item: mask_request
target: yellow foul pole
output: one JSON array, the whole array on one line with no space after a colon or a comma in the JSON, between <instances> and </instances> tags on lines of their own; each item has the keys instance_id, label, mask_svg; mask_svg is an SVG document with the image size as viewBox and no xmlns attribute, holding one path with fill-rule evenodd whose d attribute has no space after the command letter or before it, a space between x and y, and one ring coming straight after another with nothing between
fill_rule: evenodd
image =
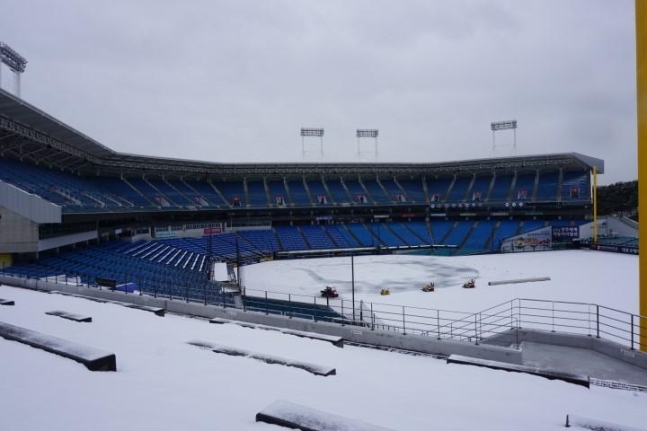
<instances>
[{"instance_id":1,"label":"yellow foul pole","mask_svg":"<svg viewBox=\"0 0 647 431\"><path fill-rule=\"evenodd\" d=\"M647 0L635 0L636 38L637 96L637 102L638 172L639 227L639 301L640 305L639 312L641 316L647 316ZM641 350L647 352L647 318L640 320L640 325L643 329L639 337Z\"/></svg>"}]
</instances>

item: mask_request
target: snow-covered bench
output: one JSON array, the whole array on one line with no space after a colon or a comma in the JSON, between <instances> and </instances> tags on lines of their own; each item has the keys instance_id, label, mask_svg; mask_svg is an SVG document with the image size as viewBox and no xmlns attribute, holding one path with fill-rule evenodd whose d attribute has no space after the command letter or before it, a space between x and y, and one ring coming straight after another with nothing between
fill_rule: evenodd
<instances>
[{"instance_id":1,"label":"snow-covered bench","mask_svg":"<svg viewBox=\"0 0 647 431\"><path fill-rule=\"evenodd\" d=\"M35 331L2 322L0 322L0 336L6 339L15 341L59 355L79 362L86 366L90 371L116 371L116 358L115 354L106 352Z\"/></svg>"}]
</instances>

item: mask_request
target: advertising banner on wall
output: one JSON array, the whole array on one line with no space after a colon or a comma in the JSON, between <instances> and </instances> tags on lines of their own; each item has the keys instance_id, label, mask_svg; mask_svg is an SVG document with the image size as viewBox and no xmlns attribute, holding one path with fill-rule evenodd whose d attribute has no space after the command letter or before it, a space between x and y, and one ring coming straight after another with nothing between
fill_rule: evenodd
<instances>
[{"instance_id":1,"label":"advertising banner on wall","mask_svg":"<svg viewBox=\"0 0 647 431\"><path fill-rule=\"evenodd\" d=\"M551 227L545 227L523 234L519 235L503 240L501 247L501 252L541 251L544 250L550 250L552 247L552 231Z\"/></svg>"},{"instance_id":2,"label":"advertising banner on wall","mask_svg":"<svg viewBox=\"0 0 647 431\"><path fill-rule=\"evenodd\" d=\"M558 242L562 242L575 240L580 238L580 233L579 226L552 226L552 237L553 241Z\"/></svg>"}]
</instances>

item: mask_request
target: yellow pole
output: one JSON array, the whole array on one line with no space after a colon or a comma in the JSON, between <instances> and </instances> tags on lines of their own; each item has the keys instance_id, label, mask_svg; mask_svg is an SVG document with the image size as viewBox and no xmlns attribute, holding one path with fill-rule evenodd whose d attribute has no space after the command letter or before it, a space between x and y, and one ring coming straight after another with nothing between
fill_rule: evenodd
<instances>
[{"instance_id":1,"label":"yellow pole","mask_svg":"<svg viewBox=\"0 0 647 431\"><path fill-rule=\"evenodd\" d=\"M593 244L597 244L598 236L597 212L597 168L594 164L593 169Z\"/></svg>"},{"instance_id":2,"label":"yellow pole","mask_svg":"<svg viewBox=\"0 0 647 431\"><path fill-rule=\"evenodd\" d=\"M647 0L636 0L635 5L636 17L636 58L637 80L637 121L638 141L637 146L638 152L637 157L638 163L639 223L639 314L647 317ZM647 352L647 329L643 329L639 337L641 350ZM641 328L647 328L647 318L639 319Z\"/></svg>"}]
</instances>

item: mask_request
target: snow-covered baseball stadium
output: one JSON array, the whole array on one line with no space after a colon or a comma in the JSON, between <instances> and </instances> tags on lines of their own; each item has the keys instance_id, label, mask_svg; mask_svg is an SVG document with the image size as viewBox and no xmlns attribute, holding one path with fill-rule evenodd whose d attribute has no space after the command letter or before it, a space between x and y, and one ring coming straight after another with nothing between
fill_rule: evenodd
<instances>
[{"instance_id":1,"label":"snow-covered baseball stadium","mask_svg":"<svg viewBox=\"0 0 647 431\"><path fill-rule=\"evenodd\" d=\"M377 163L229 164L118 153L0 88L0 334L0 380L3 384L2 422L6 429L237 429L275 429L282 420L300 423L303 429L361 429L544 430L564 427L567 415L573 425L598 426L605 421L629 428L646 424L647 356L641 352L638 288L637 227L630 219L593 217L592 178L604 173L604 161L584 154L566 153L430 163ZM117 371L94 374L70 358L91 368ZM261 421L274 416L274 426Z\"/></svg>"}]
</instances>

